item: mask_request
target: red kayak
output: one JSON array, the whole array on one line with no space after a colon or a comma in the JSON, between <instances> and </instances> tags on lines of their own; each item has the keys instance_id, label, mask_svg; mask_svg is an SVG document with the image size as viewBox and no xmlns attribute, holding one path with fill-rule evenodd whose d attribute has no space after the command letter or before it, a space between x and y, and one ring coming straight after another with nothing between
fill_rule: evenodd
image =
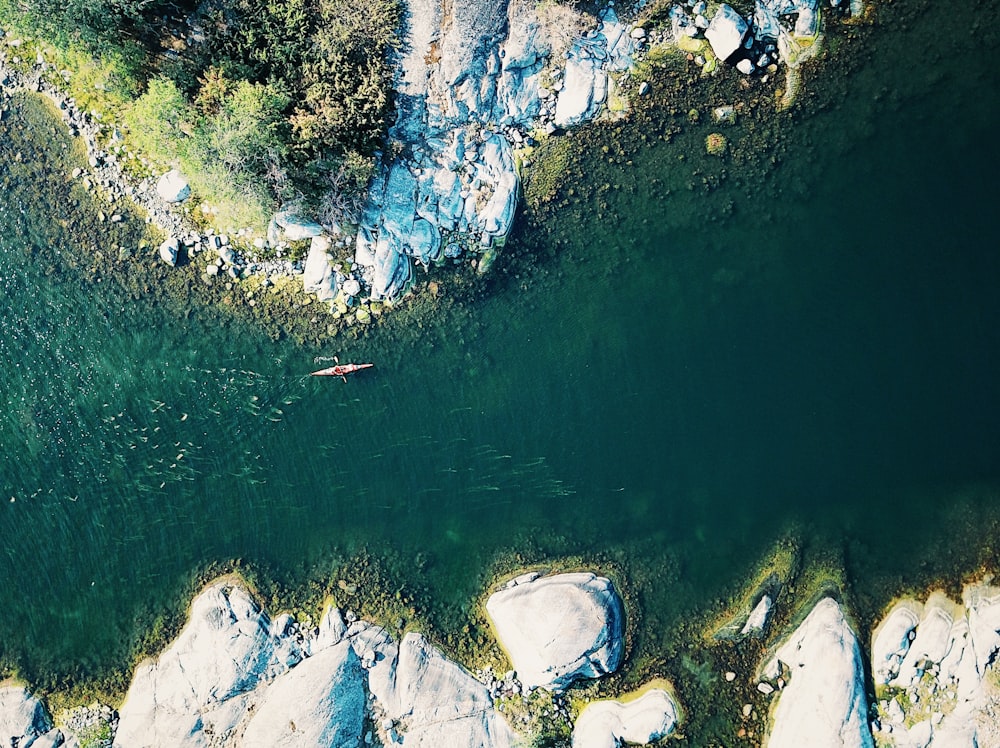
<instances>
[{"instance_id":1,"label":"red kayak","mask_svg":"<svg viewBox=\"0 0 1000 748\"><path fill-rule=\"evenodd\" d=\"M373 363L353 364L338 364L331 367L312 372L311 376L338 376L346 380L346 375L365 369L373 367Z\"/></svg>"}]
</instances>

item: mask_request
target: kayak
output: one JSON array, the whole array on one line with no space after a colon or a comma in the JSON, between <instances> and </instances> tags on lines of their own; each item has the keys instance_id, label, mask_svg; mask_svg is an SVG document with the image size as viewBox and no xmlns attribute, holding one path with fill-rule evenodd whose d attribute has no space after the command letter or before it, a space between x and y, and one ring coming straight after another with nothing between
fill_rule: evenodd
<instances>
[{"instance_id":1,"label":"kayak","mask_svg":"<svg viewBox=\"0 0 1000 748\"><path fill-rule=\"evenodd\" d=\"M372 363L355 364L351 363L347 364L338 364L331 367L312 372L310 376L338 376L344 378L349 374L365 369L373 367Z\"/></svg>"}]
</instances>

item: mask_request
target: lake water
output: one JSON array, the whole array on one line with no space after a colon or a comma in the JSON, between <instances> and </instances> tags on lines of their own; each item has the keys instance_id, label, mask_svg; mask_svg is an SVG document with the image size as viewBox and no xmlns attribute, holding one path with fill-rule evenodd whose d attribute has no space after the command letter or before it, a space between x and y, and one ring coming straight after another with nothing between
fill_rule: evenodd
<instances>
[{"instance_id":1,"label":"lake water","mask_svg":"<svg viewBox=\"0 0 1000 748\"><path fill-rule=\"evenodd\" d=\"M708 129L690 128L669 144L636 145L632 167L611 166L597 151L581 166L592 183L615 182L623 188L582 197L541 230L524 229L511 240L532 257L530 274L500 271L481 300L442 307L408 326L399 320L317 350L276 343L234 324L88 279L88 255L135 241L134 226L81 232L77 214L92 209L67 183L64 138L47 132L37 112L25 111L0 123L4 189L0 210L0 444L0 651L28 673L87 674L120 662L152 619L176 604L192 572L237 557L288 584L364 546L385 557L398 582L439 603L441 625L455 624L501 553L613 560L632 572L649 637L664 637L680 617L708 606L750 571L773 541L790 533L841 558L857 599L879 606L893 588L995 562L1000 476L1000 293L995 219L998 103L988 60L998 47L996 31L937 3L893 33L885 29L846 82L831 73L827 103L786 119L776 166L766 158L678 161L678 153L698 151ZM378 363L348 383L307 377L317 355Z\"/></svg>"}]
</instances>

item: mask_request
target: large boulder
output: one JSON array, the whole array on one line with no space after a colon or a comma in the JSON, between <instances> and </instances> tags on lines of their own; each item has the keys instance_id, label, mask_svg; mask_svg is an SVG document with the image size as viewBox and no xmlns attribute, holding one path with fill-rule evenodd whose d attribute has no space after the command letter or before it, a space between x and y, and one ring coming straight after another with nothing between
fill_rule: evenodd
<instances>
[{"instance_id":1,"label":"large boulder","mask_svg":"<svg viewBox=\"0 0 1000 748\"><path fill-rule=\"evenodd\" d=\"M830 598L825 598L818 603L785 643L776 652L765 668L765 674L775 679L783 672L787 681L772 712L772 726L766 748L873 748L874 744L867 720L868 709L862 658L857 639L847 622L838 603Z\"/></svg>"},{"instance_id":2,"label":"large boulder","mask_svg":"<svg viewBox=\"0 0 1000 748\"><path fill-rule=\"evenodd\" d=\"M554 123L560 127L567 127L579 124L592 118L597 114L607 95L607 75L602 66L602 61L606 55L600 46L589 40L580 40L571 49L565 65L563 87L558 96L554 117Z\"/></svg>"},{"instance_id":3,"label":"large boulder","mask_svg":"<svg viewBox=\"0 0 1000 748\"><path fill-rule=\"evenodd\" d=\"M655 688L647 691L639 697L628 701L606 700L589 703L581 712L575 723L572 735L572 748L618 748L623 741L632 744L646 744L665 737L672 732L678 719L678 709L672 697L663 689Z\"/></svg>"},{"instance_id":4,"label":"large boulder","mask_svg":"<svg viewBox=\"0 0 1000 748\"><path fill-rule=\"evenodd\" d=\"M52 724L42 704L23 687L12 682L8 681L0 684L0 744L14 746L37 745L44 735L48 733L53 745L61 745L61 734L52 730ZM54 740L60 735L58 742Z\"/></svg>"},{"instance_id":5,"label":"large boulder","mask_svg":"<svg viewBox=\"0 0 1000 748\"><path fill-rule=\"evenodd\" d=\"M724 61L741 48L749 28L745 19L728 4L723 3L718 8L709 26L705 31L705 37L709 42L715 55Z\"/></svg>"},{"instance_id":6,"label":"large boulder","mask_svg":"<svg viewBox=\"0 0 1000 748\"><path fill-rule=\"evenodd\" d=\"M621 599L609 580L590 573L571 573L540 577L529 575L490 596L485 607L501 643L509 655L523 685L529 688L539 687L559 691L579 677L594 678L616 670L622 661L624 645L624 617Z\"/></svg>"},{"instance_id":7,"label":"large boulder","mask_svg":"<svg viewBox=\"0 0 1000 748\"><path fill-rule=\"evenodd\" d=\"M357 748L361 743L366 703L364 672L357 654L347 641L343 641L304 660L265 689L252 714L243 736L242 745L278 747L285 746L324 746L330 748Z\"/></svg>"},{"instance_id":8,"label":"large boulder","mask_svg":"<svg viewBox=\"0 0 1000 748\"><path fill-rule=\"evenodd\" d=\"M179 258L180 250L180 245L179 240L175 237L170 237L159 246L159 256L162 261L172 267L176 266Z\"/></svg>"},{"instance_id":9,"label":"large boulder","mask_svg":"<svg viewBox=\"0 0 1000 748\"><path fill-rule=\"evenodd\" d=\"M303 217L293 210L286 210L275 215L273 219L278 228L282 230L285 239L289 241L300 241L319 236L323 233L323 228L316 222Z\"/></svg>"},{"instance_id":10,"label":"large boulder","mask_svg":"<svg viewBox=\"0 0 1000 748\"><path fill-rule=\"evenodd\" d=\"M320 301L329 301L336 295L334 274L329 259L330 240L324 236L317 236L312 238L303 273L303 288L306 293L314 293Z\"/></svg>"},{"instance_id":11,"label":"large boulder","mask_svg":"<svg viewBox=\"0 0 1000 748\"><path fill-rule=\"evenodd\" d=\"M169 203L175 203L182 202L190 196L191 191L187 181L179 171L175 170L170 170L161 176L157 183L156 190L160 197L165 201Z\"/></svg>"}]
</instances>

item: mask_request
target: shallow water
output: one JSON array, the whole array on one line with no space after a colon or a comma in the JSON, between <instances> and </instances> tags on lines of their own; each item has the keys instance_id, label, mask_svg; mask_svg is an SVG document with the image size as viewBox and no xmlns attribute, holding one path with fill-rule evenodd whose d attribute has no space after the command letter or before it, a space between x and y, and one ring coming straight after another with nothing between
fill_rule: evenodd
<instances>
[{"instance_id":1,"label":"shallow water","mask_svg":"<svg viewBox=\"0 0 1000 748\"><path fill-rule=\"evenodd\" d=\"M623 188L583 199L546 227L514 238L537 252L533 274L499 276L484 301L447 307L407 330L392 322L357 341L336 341L320 352L275 342L210 316L184 318L172 304L131 298L113 283L85 283L87 253L136 241L138 227L125 225L115 237L53 227L93 208L67 208L61 144L19 169L8 157L18 119L1 122L5 190L0 215L1 400L0 535L0 648L27 672L87 673L122 660L141 629L175 600L190 572L235 557L289 581L363 546L394 556L400 581L451 608L449 622L477 592L499 552L616 559L632 570L652 637L667 636L679 616L709 605L752 567L771 543L793 528L805 541L840 553L859 598L880 602L892 587L994 560L990 536L999 515L1000 391L996 386L1000 265L994 244L997 103L983 56L952 51L971 44L967 28L939 5L880 43L849 81L825 82L848 91L810 114L788 117L778 166L676 157L699 148L707 131L691 127L671 144L635 145L635 164L625 169L595 155L583 166L592 183L618 182ZM316 355L378 362L349 382L308 378ZM705 174L721 183L711 192L699 186ZM996 50L995 34L975 40Z\"/></svg>"}]
</instances>

